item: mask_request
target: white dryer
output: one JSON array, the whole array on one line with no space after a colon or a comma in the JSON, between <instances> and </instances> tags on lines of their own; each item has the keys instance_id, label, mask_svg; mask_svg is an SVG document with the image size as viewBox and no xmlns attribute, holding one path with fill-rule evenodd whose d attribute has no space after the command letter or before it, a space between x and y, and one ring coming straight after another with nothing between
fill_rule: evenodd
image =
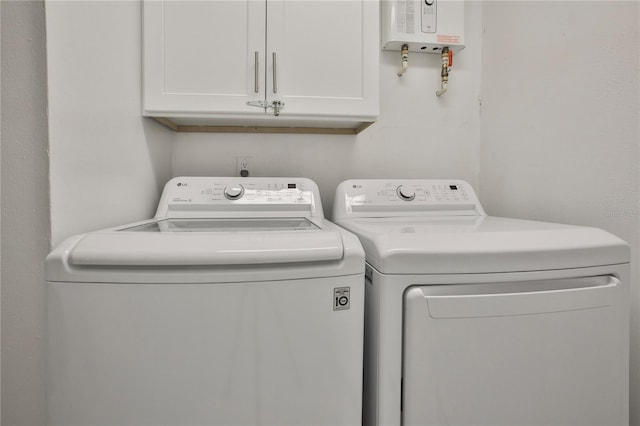
<instances>
[{"instance_id":1,"label":"white dryer","mask_svg":"<svg viewBox=\"0 0 640 426\"><path fill-rule=\"evenodd\" d=\"M353 425L361 423L364 280L364 252L356 237L324 219L317 185L308 179L288 178L221 178L179 177L166 184L155 219L68 238L49 255L45 264L48 289L47 384L47 424L54 425Z\"/></svg>"},{"instance_id":2,"label":"white dryer","mask_svg":"<svg viewBox=\"0 0 640 426\"><path fill-rule=\"evenodd\" d=\"M366 252L365 363L364 423L370 425L628 425L629 279L629 246L620 239L599 229L486 216L470 184L457 180L350 180L338 185L333 216L335 222L358 235Z\"/></svg>"}]
</instances>

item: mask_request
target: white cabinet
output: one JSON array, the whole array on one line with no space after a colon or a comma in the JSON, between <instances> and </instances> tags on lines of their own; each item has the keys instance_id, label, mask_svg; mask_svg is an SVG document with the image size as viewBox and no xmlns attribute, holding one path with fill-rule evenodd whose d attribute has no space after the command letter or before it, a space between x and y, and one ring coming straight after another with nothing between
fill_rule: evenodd
<instances>
[{"instance_id":1,"label":"white cabinet","mask_svg":"<svg viewBox=\"0 0 640 426\"><path fill-rule=\"evenodd\" d=\"M144 115L153 117L176 130L195 131L269 131L355 133L375 120L379 110L379 4L370 0L283 0L163 1L144 1L143 55L144 59Z\"/></svg>"}]
</instances>

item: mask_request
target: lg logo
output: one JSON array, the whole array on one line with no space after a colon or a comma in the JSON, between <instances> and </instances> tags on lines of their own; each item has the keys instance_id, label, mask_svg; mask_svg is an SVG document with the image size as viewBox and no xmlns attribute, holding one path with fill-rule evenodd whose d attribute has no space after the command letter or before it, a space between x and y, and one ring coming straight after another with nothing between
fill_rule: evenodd
<instances>
[{"instance_id":1,"label":"lg logo","mask_svg":"<svg viewBox=\"0 0 640 426\"><path fill-rule=\"evenodd\" d=\"M339 287L334 289L334 298L333 309L334 311L341 310L346 310L350 309L350 287Z\"/></svg>"}]
</instances>

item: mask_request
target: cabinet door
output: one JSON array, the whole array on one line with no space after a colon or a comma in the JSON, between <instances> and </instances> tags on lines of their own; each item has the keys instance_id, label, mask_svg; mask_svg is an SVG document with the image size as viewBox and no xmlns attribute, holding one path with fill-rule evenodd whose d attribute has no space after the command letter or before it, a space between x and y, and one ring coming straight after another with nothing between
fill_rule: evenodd
<instances>
[{"instance_id":1,"label":"cabinet door","mask_svg":"<svg viewBox=\"0 0 640 426\"><path fill-rule=\"evenodd\" d=\"M379 2L367 0L312 0L308 1L268 0L267 25L267 101L279 100L285 103L280 115L354 116L378 116L379 21ZM276 60L274 65L274 51Z\"/></svg>"},{"instance_id":2,"label":"cabinet door","mask_svg":"<svg viewBox=\"0 0 640 426\"><path fill-rule=\"evenodd\" d=\"M246 101L264 99L265 2L249 0L207 1L144 1L143 53L144 59L144 111L146 115L162 115L167 114L195 116L219 112L264 115L264 109L247 106ZM256 57L258 57L258 69L256 69Z\"/></svg>"}]
</instances>

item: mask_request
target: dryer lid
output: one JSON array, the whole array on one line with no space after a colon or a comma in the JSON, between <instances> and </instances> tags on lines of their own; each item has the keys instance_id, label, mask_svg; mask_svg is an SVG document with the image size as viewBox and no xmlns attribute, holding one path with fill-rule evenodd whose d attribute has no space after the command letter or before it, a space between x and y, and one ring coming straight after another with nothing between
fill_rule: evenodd
<instances>
[{"instance_id":1,"label":"dryer lid","mask_svg":"<svg viewBox=\"0 0 640 426\"><path fill-rule=\"evenodd\" d=\"M630 261L629 246L619 238L600 229L540 222L482 216L389 218L362 218L341 220L337 223L359 236L365 250L367 262L383 274L446 274L514 272L576 268L625 263Z\"/></svg>"}]
</instances>

